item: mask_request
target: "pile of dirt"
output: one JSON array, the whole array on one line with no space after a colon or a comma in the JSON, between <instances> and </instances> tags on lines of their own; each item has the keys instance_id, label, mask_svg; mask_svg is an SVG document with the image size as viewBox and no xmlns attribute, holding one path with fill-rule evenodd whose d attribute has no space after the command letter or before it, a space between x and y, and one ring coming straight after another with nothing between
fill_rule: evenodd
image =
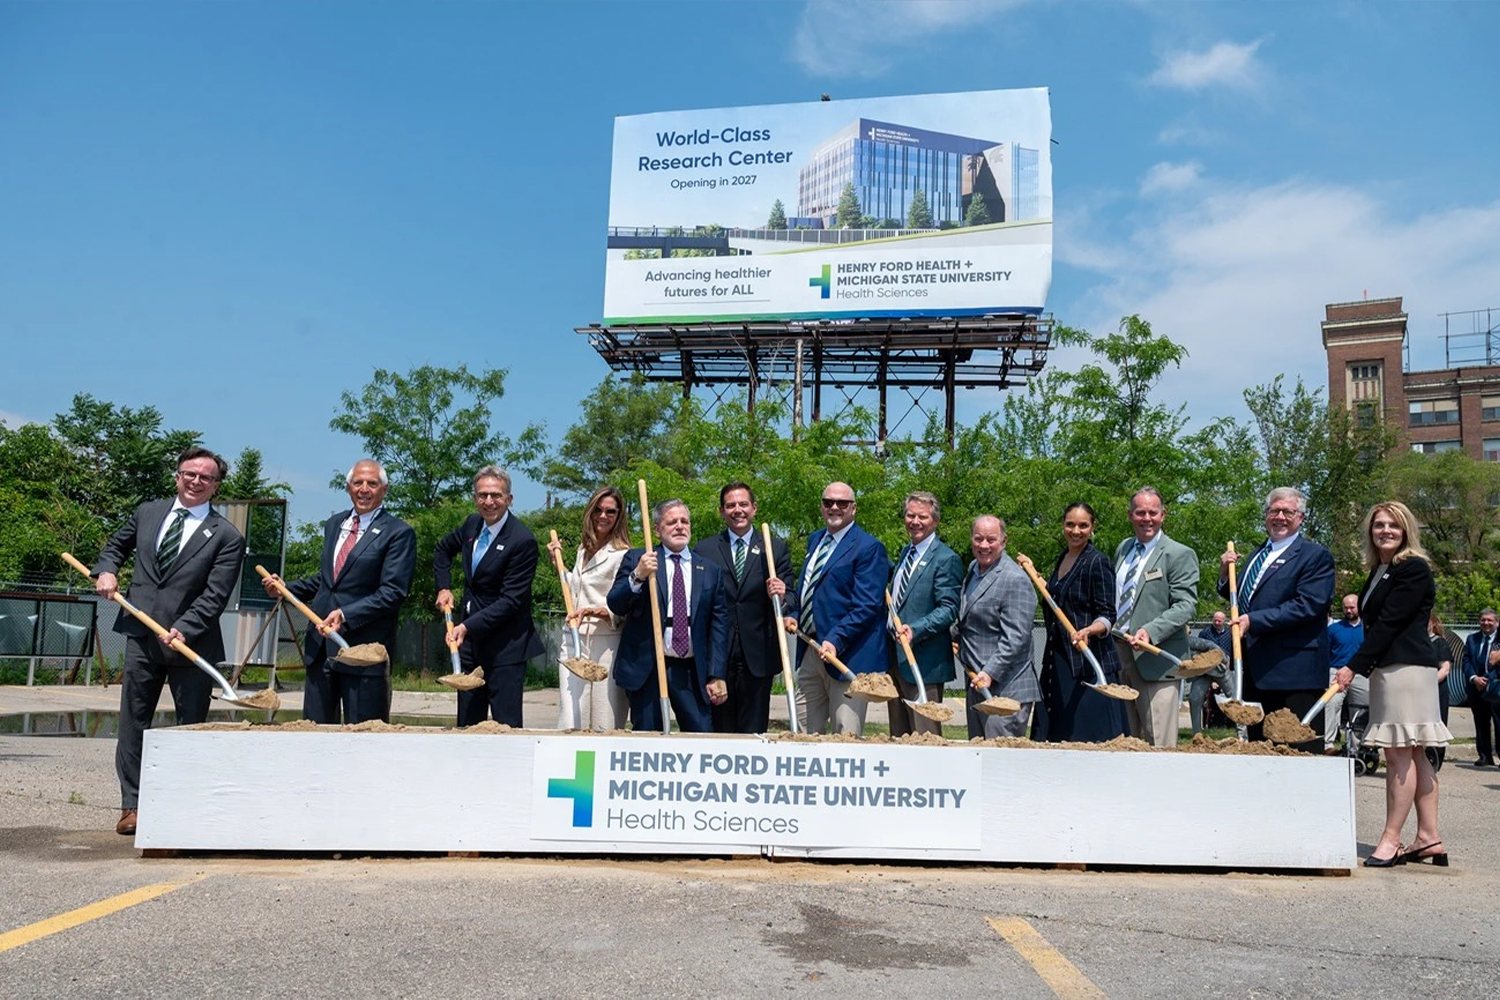
<instances>
[{"instance_id":1,"label":"pile of dirt","mask_svg":"<svg viewBox=\"0 0 1500 1000\"><path fill-rule=\"evenodd\" d=\"M452 689L461 691L474 690L484 686L485 682L483 668L480 667L469 673L451 673L443 675L437 678L438 682Z\"/></svg>"},{"instance_id":2,"label":"pile of dirt","mask_svg":"<svg viewBox=\"0 0 1500 1000\"><path fill-rule=\"evenodd\" d=\"M850 684L847 694L852 697L857 696L873 701L891 701L899 697L891 678L886 673L866 673L857 675Z\"/></svg>"},{"instance_id":3,"label":"pile of dirt","mask_svg":"<svg viewBox=\"0 0 1500 1000\"><path fill-rule=\"evenodd\" d=\"M1117 700L1128 701L1135 700L1139 694L1137 689L1124 685L1111 683L1102 685L1089 685L1098 693Z\"/></svg>"},{"instance_id":4,"label":"pile of dirt","mask_svg":"<svg viewBox=\"0 0 1500 1000\"><path fill-rule=\"evenodd\" d=\"M1264 714L1262 709L1250 706L1242 702L1230 700L1219 704L1220 711L1231 721L1238 725L1252 725L1262 721Z\"/></svg>"},{"instance_id":5,"label":"pile of dirt","mask_svg":"<svg viewBox=\"0 0 1500 1000\"><path fill-rule=\"evenodd\" d=\"M341 651L335 657L338 661L353 666L371 666L386 662L388 657L386 648L381 643L365 643L351 646L349 649Z\"/></svg>"},{"instance_id":6,"label":"pile of dirt","mask_svg":"<svg viewBox=\"0 0 1500 1000\"><path fill-rule=\"evenodd\" d=\"M1052 743L1038 742L1019 737L977 738L964 742L947 740L933 734L912 734L894 739L885 734L875 734L861 738L846 734L830 735L780 733L771 735L769 739L782 742L808 742L892 744L961 747L987 747L1011 749L1072 750L1095 752L1139 752L1271 756L1309 756L1289 747L1265 742L1241 742L1233 737L1215 741L1199 733L1188 743L1173 747L1157 748L1135 737L1123 736L1101 743L1061 742Z\"/></svg>"},{"instance_id":7,"label":"pile of dirt","mask_svg":"<svg viewBox=\"0 0 1500 1000\"><path fill-rule=\"evenodd\" d=\"M980 714L999 716L1005 716L1014 714L1020 710L1021 704L1014 699L1002 696L994 696L976 704L975 708Z\"/></svg>"},{"instance_id":8,"label":"pile of dirt","mask_svg":"<svg viewBox=\"0 0 1500 1000\"><path fill-rule=\"evenodd\" d=\"M570 657L562 660L562 665L568 670L585 681L594 682L604 680L608 674L607 668L592 660L581 657Z\"/></svg>"},{"instance_id":9,"label":"pile of dirt","mask_svg":"<svg viewBox=\"0 0 1500 1000\"><path fill-rule=\"evenodd\" d=\"M934 702L907 702L911 710L928 719L940 723L948 723L953 717L954 713L953 709L945 705Z\"/></svg>"},{"instance_id":10,"label":"pile of dirt","mask_svg":"<svg viewBox=\"0 0 1500 1000\"><path fill-rule=\"evenodd\" d=\"M1317 738L1318 734L1308 726L1303 725L1297 717L1286 707L1270 713L1264 720L1264 733L1267 738L1275 743L1292 744L1305 742Z\"/></svg>"}]
</instances>

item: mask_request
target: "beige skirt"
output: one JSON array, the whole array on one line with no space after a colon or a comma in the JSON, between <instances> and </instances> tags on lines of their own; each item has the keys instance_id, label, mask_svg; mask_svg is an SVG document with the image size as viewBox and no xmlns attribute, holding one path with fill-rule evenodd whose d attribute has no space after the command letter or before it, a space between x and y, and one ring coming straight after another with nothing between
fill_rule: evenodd
<instances>
[{"instance_id":1,"label":"beige skirt","mask_svg":"<svg viewBox=\"0 0 1500 1000\"><path fill-rule=\"evenodd\" d=\"M1367 746L1378 747L1445 746L1452 740L1452 734L1440 720L1439 694L1435 668L1421 665L1391 665L1377 668L1371 674L1369 691L1370 705L1369 724L1363 740Z\"/></svg>"}]
</instances>

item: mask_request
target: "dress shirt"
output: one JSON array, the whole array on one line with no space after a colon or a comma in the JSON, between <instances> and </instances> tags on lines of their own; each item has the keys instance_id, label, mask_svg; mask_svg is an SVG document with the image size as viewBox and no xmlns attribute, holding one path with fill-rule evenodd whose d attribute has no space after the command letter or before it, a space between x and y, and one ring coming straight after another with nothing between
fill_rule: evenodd
<instances>
[{"instance_id":1,"label":"dress shirt","mask_svg":"<svg viewBox=\"0 0 1500 1000\"><path fill-rule=\"evenodd\" d=\"M911 575L915 574L918 565L930 549L937 536L935 531L926 536L921 542L915 544L915 553L912 557ZM906 548L904 546L895 566L899 578L900 567L907 557ZM893 601L898 603L904 595L904 593L893 593ZM896 582L893 578L892 582L893 586Z\"/></svg>"},{"instance_id":2,"label":"dress shirt","mask_svg":"<svg viewBox=\"0 0 1500 1000\"><path fill-rule=\"evenodd\" d=\"M846 536L849 530L855 523L851 521L837 532L824 536L833 540L829 550L828 557L824 562L825 570L827 564L833 557L842 538ZM803 574L801 590L805 591L808 576L818 549L814 548L809 555ZM820 540L820 547L823 542Z\"/></svg>"},{"instance_id":3,"label":"dress shirt","mask_svg":"<svg viewBox=\"0 0 1500 1000\"><path fill-rule=\"evenodd\" d=\"M668 548L660 554L659 567L665 570L666 586L662 595L669 617L673 606L675 569L672 556L681 555L685 598L687 607L691 610L692 580L692 551L685 546L681 551L675 553ZM667 624L664 618L663 647L671 656L673 629L678 623ZM628 580L633 593L639 593L646 584L638 580L632 572ZM683 627L690 627L690 623L682 623Z\"/></svg>"},{"instance_id":4,"label":"dress shirt","mask_svg":"<svg viewBox=\"0 0 1500 1000\"><path fill-rule=\"evenodd\" d=\"M1238 594L1239 601L1242 605L1247 604L1271 565L1283 551L1300 538L1300 532L1296 532L1281 541L1269 541L1269 549L1250 591ZM1245 565L1248 569L1249 561ZM1255 558L1252 554L1251 561Z\"/></svg>"},{"instance_id":5,"label":"dress shirt","mask_svg":"<svg viewBox=\"0 0 1500 1000\"><path fill-rule=\"evenodd\" d=\"M486 522L484 527L489 529L490 536L489 546L493 547L509 517L509 511L507 510L498 521L492 525ZM477 548L478 540L477 535L471 549L471 555L474 548ZM485 530L482 528L481 533Z\"/></svg>"},{"instance_id":6,"label":"dress shirt","mask_svg":"<svg viewBox=\"0 0 1500 1000\"><path fill-rule=\"evenodd\" d=\"M193 507L184 507L179 500L174 500L173 505L159 531L156 541L158 551L178 510L187 510L188 516L183 520L178 546L179 554L196 529L202 524L210 511L211 504L207 502Z\"/></svg>"},{"instance_id":7,"label":"dress shirt","mask_svg":"<svg viewBox=\"0 0 1500 1000\"><path fill-rule=\"evenodd\" d=\"M1151 541L1144 544L1144 550L1140 555L1135 570L1135 575L1137 579L1137 600L1139 595L1139 578L1144 572L1146 564L1148 563L1155 548L1162 538L1162 534L1159 530ZM1117 570L1116 591L1117 595L1123 592L1126 581L1125 570L1131 560L1131 551L1127 551ZM1121 622L1119 627L1124 628L1128 626L1128 622ZM1140 539L1136 538L1131 540L1138 543Z\"/></svg>"},{"instance_id":8,"label":"dress shirt","mask_svg":"<svg viewBox=\"0 0 1500 1000\"><path fill-rule=\"evenodd\" d=\"M335 543L335 553L344 544L351 530L356 533L356 539L365 532L384 507L376 508L367 514L360 515L354 512L341 524L339 536Z\"/></svg>"}]
</instances>

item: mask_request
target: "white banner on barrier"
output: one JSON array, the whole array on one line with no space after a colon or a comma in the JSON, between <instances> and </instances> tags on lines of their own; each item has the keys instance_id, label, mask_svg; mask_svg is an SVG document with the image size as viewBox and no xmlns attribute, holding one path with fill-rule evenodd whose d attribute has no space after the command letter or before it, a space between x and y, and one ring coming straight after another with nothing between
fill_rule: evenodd
<instances>
[{"instance_id":1,"label":"white banner on barrier","mask_svg":"<svg viewBox=\"0 0 1500 1000\"><path fill-rule=\"evenodd\" d=\"M980 756L977 750L955 748L942 752L942 769L934 770L931 748L855 744L749 743L744 740L576 738L538 741L534 758L531 836L538 840L588 840L643 843L734 844L756 843L770 846L980 849L981 843Z\"/></svg>"}]
</instances>

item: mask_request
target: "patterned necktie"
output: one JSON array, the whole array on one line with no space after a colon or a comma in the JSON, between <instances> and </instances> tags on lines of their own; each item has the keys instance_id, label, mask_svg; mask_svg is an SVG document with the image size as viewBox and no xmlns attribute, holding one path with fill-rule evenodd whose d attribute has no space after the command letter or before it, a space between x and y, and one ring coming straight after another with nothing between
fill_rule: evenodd
<instances>
[{"instance_id":1,"label":"patterned necktie","mask_svg":"<svg viewBox=\"0 0 1500 1000\"><path fill-rule=\"evenodd\" d=\"M909 545L898 569L892 596L893 604L899 605L914 568L916 548L914 545Z\"/></svg>"},{"instance_id":2,"label":"patterned necktie","mask_svg":"<svg viewBox=\"0 0 1500 1000\"><path fill-rule=\"evenodd\" d=\"M803 591L801 609L799 617L799 628L809 636L815 636L815 626L813 614L813 600L817 587L833 548L833 536L826 533L824 538L815 552L810 563Z\"/></svg>"},{"instance_id":3,"label":"patterned necktie","mask_svg":"<svg viewBox=\"0 0 1500 1000\"><path fill-rule=\"evenodd\" d=\"M158 549L156 562L159 575L165 575L170 569L179 554L182 539L184 523L190 513L186 508L179 508L175 513L174 519L168 527Z\"/></svg>"},{"instance_id":4,"label":"patterned necktie","mask_svg":"<svg viewBox=\"0 0 1500 1000\"><path fill-rule=\"evenodd\" d=\"M472 558L471 565L477 567L487 550L491 542L492 538L489 526L486 524L478 538L475 544Z\"/></svg>"},{"instance_id":5,"label":"patterned necktie","mask_svg":"<svg viewBox=\"0 0 1500 1000\"><path fill-rule=\"evenodd\" d=\"M691 655L691 642L689 612L681 555L675 553L670 556L673 562L672 592L672 652L675 657L685 658Z\"/></svg>"},{"instance_id":6,"label":"patterned necktie","mask_svg":"<svg viewBox=\"0 0 1500 1000\"><path fill-rule=\"evenodd\" d=\"M347 537L336 554L333 569L333 577L336 582L359 536L360 519L358 513L351 514L353 520Z\"/></svg>"},{"instance_id":7,"label":"patterned necktie","mask_svg":"<svg viewBox=\"0 0 1500 1000\"><path fill-rule=\"evenodd\" d=\"M1270 554L1270 548L1267 544L1259 550L1249 563L1243 576L1240 581L1238 596L1240 605L1247 605Z\"/></svg>"},{"instance_id":8,"label":"patterned necktie","mask_svg":"<svg viewBox=\"0 0 1500 1000\"><path fill-rule=\"evenodd\" d=\"M742 581L745 575L746 563L746 552L747 546L744 538L737 538L735 543L734 560L734 568L735 576L737 581Z\"/></svg>"},{"instance_id":9,"label":"patterned necktie","mask_svg":"<svg viewBox=\"0 0 1500 1000\"><path fill-rule=\"evenodd\" d=\"M1137 575L1145 548L1144 544L1137 539L1125 566L1125 573L1117 603L1116 622L1118 626L1127 630L1137 595Z\"/></svg>"}]
</instances>

